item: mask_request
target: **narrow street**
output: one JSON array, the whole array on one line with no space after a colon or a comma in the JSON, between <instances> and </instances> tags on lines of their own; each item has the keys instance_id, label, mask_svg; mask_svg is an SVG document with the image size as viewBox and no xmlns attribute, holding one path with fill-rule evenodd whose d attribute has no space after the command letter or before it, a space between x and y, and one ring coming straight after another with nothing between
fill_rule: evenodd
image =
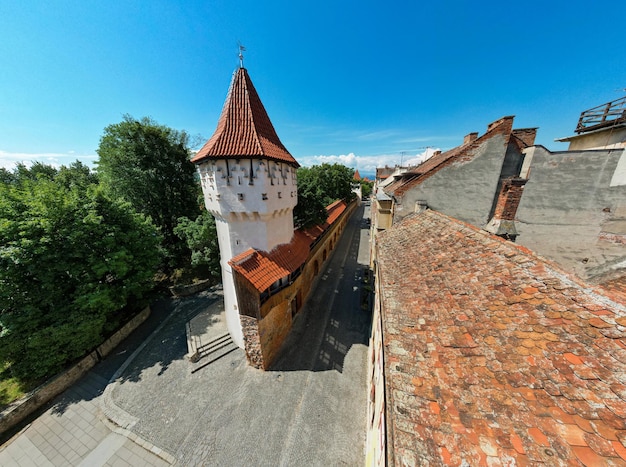
<instances>
[{"instance_id":1,"label":"narrow street","mask_svg":"<svg viewBox=\"0 0 626 467\"><path fill-rule=\"evenodd\" d=\"M272 369L264 372L247 366L243 351L238 349L194 372L186 358L185 325L191 316L209 312L211 325L217 330L225 324L218 319L224 303L213 294L204 293L185 299L169 299L157 306L170 308L160 323L152 323L153 333L116 354L115 366L107 359L97 366L71 390L53 402L50 408L0 449L0 465L161 465L172 462L178 465L362 465L364 461L367 391L367 344L369 336L370 312L362 307L361 291L363 274L369 262L369 227L363 216L369 217L369 207L361 206L356 210L329 260L321 271L310 297L296 318L293 329ZM111 431L112 424L102 422L103 409L123 414L128 423L125 430ZM112 365L119 369L110 381L93 375L103 375L101 364L110 378ZM45 440L54 434L54 446Z\"/></svg>"}]
</instances>

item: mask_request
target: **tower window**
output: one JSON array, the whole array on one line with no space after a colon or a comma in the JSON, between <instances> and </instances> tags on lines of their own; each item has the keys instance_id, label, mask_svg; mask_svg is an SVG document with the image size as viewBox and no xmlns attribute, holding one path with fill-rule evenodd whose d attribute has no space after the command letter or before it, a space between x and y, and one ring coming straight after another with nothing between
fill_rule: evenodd
<instances>
[{"instance_id":1,"label":"tower window","mask_svg":"<svg viewBox=\"0 0 626 467\"><path fill-rule=\"evenodd\" d=\"M280 192L278 192L278 198L282 198L282 193Z\"/></svg>"},{"instance_id":2,"label":"tower window","mask_svg":"<svg viewBox=\"0 0 626 467\"><path fill-rule=\"evenodd\" d=\"M242 201L244 200L244 194L242 193L238 193L238 195L237 195L239 200Z\"/></svg>"},{"instance_id":3,"label":"tower window","mask_svg":"<svg viewBox=\"0 0 626 467\"><path fill-rule=\"evenodd\" d=\"M263 200L267 200L268 198L267 193L262 193L262 198Z\"/></svg>"}]
</instances>

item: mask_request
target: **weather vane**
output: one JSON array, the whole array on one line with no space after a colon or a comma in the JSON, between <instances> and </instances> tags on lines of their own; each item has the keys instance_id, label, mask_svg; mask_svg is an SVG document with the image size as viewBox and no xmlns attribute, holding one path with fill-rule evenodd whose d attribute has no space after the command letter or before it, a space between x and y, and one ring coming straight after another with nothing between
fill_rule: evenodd
<instances>
[{"instance_id":1,"label":"weather vane","mask_svg":"<svg viewBox=\"0 0 626 467\"><path fill-rule=\"evenodd\" d=\"M247 50L246 49L241 43L238 43L239 51L239 55L238 55L240 63L240 68L243 68L243 58L244 60L243 52Z\"/></svg>"}]
</instances>

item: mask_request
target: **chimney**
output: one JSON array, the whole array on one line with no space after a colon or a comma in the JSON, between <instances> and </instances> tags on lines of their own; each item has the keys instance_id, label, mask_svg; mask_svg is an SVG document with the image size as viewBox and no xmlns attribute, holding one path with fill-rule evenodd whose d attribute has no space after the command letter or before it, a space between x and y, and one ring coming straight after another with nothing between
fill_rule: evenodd
<instances>
[{"instance_id":1,"label":"chimney","mask_svg":"<svg viewBox=\"0 0 626 467\"><path fill-rule=\"evenodd\" d=\"M505 116L487 125L487 132L494 130L500 126L500 132L504 133L508 133L512 131L512 127L514 116Z\"/></svg>"},{"instance_id":2,"label":"chimney","mask_svg":"<svg viewBox=\"0 0 626 467\"><path fill-rule=\"evenodd\" d=\"M478 132L474 132L470 133L464 137L463 145L466 145L474 141L478 138Z\"/></svg>"},{"instance_id":3,"label":"chimney","mask_svg":"<svg viewBox=\"0 0 626 467\"><path fill-rule=\"evenodd\" d=\"M501 181L500 190L492 218L485 228L485 230L496 235L514 242L518 234L516 230L514 221L527 179L516 177L511 177Z\"/></svg>"},{"instance_id":4,"label":"chimney","mask_svg":"<svg viewBox=\"0 0 626 467\"><path fill-rule=\"evenodd\" d=\"M431 157L434 157L439 155L443 152L441 150L437 150L435 151L434 151Z\"/></svg>"},{"instance_id":5,"label":"chimney","mask_svg":"<svg viewBox=\"0 0 626 467\"><path fill-rule=\"evenodd\" d=\"M415 204L415 213L420 213L425 211L429 209L428 206L428 204L426 200L417 200Z\"/></svg>"},{"instance_id":6,"label":"chimney","mask_svg":"<svg viewBox=\"0 0 626 467\"><path fill-rule=\"evenodd\" d=\"M515 137L521 141L525 146L525 147L529 147L534 145L535 137L536 139L537 128L527 128L523 129L514 129L512 133Z\"/></svg>"}]
</instances>

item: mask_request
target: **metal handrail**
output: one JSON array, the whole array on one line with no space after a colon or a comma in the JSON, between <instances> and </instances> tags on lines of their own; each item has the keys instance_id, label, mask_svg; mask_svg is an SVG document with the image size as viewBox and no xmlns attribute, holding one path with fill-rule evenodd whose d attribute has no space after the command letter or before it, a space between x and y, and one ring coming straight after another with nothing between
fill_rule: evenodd
<instances>
[{"instance_id":1,"label":"metal handrail","mask_svg":"<svg viewBox=\"0 0 626 467\"><path fill-rule=\"evenodd\" d=\"M610 127L622 122L626 122L626 97L621 98L584 111L581 113L575 132L581 133L601 128Z\"/></svg>"}]
</instances>

